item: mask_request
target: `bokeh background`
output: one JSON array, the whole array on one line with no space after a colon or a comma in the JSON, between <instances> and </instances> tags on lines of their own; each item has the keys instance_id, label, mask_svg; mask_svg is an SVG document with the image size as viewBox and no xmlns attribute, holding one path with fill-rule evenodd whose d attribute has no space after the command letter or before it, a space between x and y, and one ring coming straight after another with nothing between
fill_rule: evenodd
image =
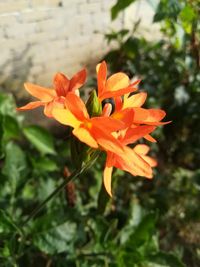
<instances>
[{"instance_id":1,"label":"bokeh background","mask_svg":"<svg viewBox=\"0 0 200 267\"><path fill-rule=\"evenodd\" d=\"M60 267L64 266L87 267L130 267L200 267L200 213L199 209L200 197L200 117L199 113L200 97L200 0L59 0L8 0L0 2L0 132L0 266ZM154 135L158 142L151 145L152 155L159 159L153 181L148 181L116 170L113 179L113 199L109 199L102 187L102 174L104 158L100 159L88 173L69 185L54 199L27 225L22 228L22 223L36 206L74 169L73 161L70 157L69 132L63 127L44 117L41 110L29 111L24 115L15 112L16 104L24 104L31 99L22 86L27 81L47 87L51 86L54 74L59 71L70 77L81 68L86 67L90 76L85 87L81 89L83 94L95 87L95 65L103 59L107 61L111 73L122 71L128 74L130 78L138 77L142 79L139 89L148 93L148 100L145 107L162 108L167 112L166 120L172 120L171 124L158 128Z\"/></svg>"}]
</instances>

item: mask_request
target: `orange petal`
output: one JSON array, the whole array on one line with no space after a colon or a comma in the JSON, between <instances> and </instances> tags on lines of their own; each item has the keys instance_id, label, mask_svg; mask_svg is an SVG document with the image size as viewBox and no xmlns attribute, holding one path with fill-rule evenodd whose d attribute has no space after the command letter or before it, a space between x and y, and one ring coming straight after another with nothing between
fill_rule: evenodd
<instances>
[{"instance_id":1,"label":"orange petal","mask_svg":"<svg viewBox=\"0 0 200 267\"><path fill-rule=\"evenodd\" d=\"M165 116L166 115L165 111L158 109L144 109L139 107L135 107L137 108L134 108L134 113L135 111L134 118L134 123L140 123L152 125L160 125L165 124L170 122L160 122Z\"/></svg>"},{"instance_id":2,"label":"orange petal","mask_svg":"<svg viewBox=\"0 0 200 267\"><path fill-rule=\"evenodd\" d=\"M102 112L102 116L106 117L110 116L110 115L112 111L112 107L111 103L106 103L103 108Z\"/></svg>"},{"instance_id":3,"label":"orange petal","mask_svg":"<svg viewBox=\"0 0 200 267\"><path fill-rule=\"evenodd\" d=\"M76 116L78 120L82 121L89 118L89 116L86 107L84 103L81 99L81 98L76 95L73 93L68 93L65 100L66 107Z\"/></svg>"},{"instance_id":4,"label":"orange petal","mask_svg":"<svg viewBox=\"0 0 200 267\"><path fill-rule=\"evenodd\" d=\"M117 72L119 73L114 74L108 78L107 82L106 83L106 91L116 91L120 90L129 86L130 82L129 77L125 74L121 72Z\"/></svg>"},{"instance_id":5,"label":"orange petal","mask_svg":"<svg viewBox=\"0 0 200 267\"><path fill-rule=\"evenodd\" d=\"M87 74L86 69L84 69L80 71L74 75L70 81L69 90L71 92L73 92L78 89L85 83Z\"/></svg>"},{"instance_id":6,"label":"orange petal","mask_svg":"<svg viewBox=\"0 0 200 267\"><path fill-rule=\"evenodd\" d=\"M123 105L123 101L122 97L116 97L115 100L115 109L116 111L120 111L122 109Z\"/></svg>"},{"instance_id":7,"label":"orange petal","mask_svg":"<svg viewBox=\"0 0 200 267\"><path fill-rule=\"evenodd\" d=\"M80 127L79 126L81 122L78 120L77 119L70 111L70 110L67 109L53 108L52 112L52 116L58 121L62 124L70 126L74 128Z\"/></svg>"},{"instance_id":8,"label":"orange petal","mask_svg":"<svg viewBox=\"0 0 200 267\"><path fill-rule=\"evenodd\" d=\"M132 86L128 86L130 87L123 88L116 91L105 91L103 92L99 95L98 96L101 102L103 99L110 98L115 98L131 92L133 92L137 89L135 88L132 87Z\"/></svg>"},{"instance_id":9,"label":"orange petal","mask_svg":"<svg viewBox=\"0 0 200 267\"><path fill-rule=\"evenodd\" d=\"M53 101L52 101L48 103L47 103L44 108L44 113L47 117L52 118L53 117L52 114L53 105Z\"/></svg>"},{"instance_id":10,"label":"orange petal","mask_svg":"<svg viewBox=\"0 0 200 267\"><path fill-rule=\"evenodd\" d=\"M98 90L98 96L99 98L105 89L105 87L107 72L107 66L105 61L101 62L103 63L98 64L96 68L97 72L97 76Z\"/></svg>"},{"instance_id":11,"label":"orange petal","mask_svg":"<svg viewBox=\"0 0 200 267\"><path fill-rule=\"evenodd\" d=\"M42 105L46 104L40 101L34 101L36 102L31 102L24 106L17 108L16 110L20 111L27 110L31 110L36 108L40 106L44 106Z\"/></svg>"},{"instance_id":12,"label":"orange petal","mask_svg":"<svg viewBox=\"0 0 200 267\"><path fill-rule=\"evenodd\" d=\"M85 143L89 146L94 148L98 148L98 144L97 143L90 133L86 128L82 127L78 127L73 130L73 134L81 141Z\"/></svg>"},{"instance_id":13,"label":"orange petal","mask_svg":"<svg viewBox=\"0 0 200 267\"><path fill-rule=\"evenodd\" d=\"M92 117L91 120L92 124L96 126L98 128L102 129L102 131L105 131L109 133L117 131L125 128L123 121L118 120L111 117Z\"/></svg>"},{"instance_id":14,"label":"orange petal","mask_svg":"<svg viewBox=\"0 0 200 267\"><path fill-rule=\"evenodd\" d=\"M123 108L123 109L133 107L141 107L144 103L146 99L147 95L147 93L143 92L136 94L124 99Z\"/></svg>"},{"instance_id":15,"label":"orange petal","mask_svg":"<svg viewBox=\"0 0 200 267\"><path fill-rule=\"evenodd\" d=\"M152 178L152 170L149 164L145 161L136 153L130 148L126 146L124 148L124 152L125 153L116 155L116 162L115 167L116 167L129 172L134 175L136 175L143 176L148 178Z\"/></svg>"},{"instance_id":16,"label":"orange petal","mask_svg":"<svg viewBox=\"0 0 200 267\"><path fill-rule=\"evenodd\" d=\"M149 126L141 125L143 126L138 126L134 128L131 128L127 129L127 130L123 138L122 139L123 144L125 145L130 144L145 136L155 130L156 127L154 126Z\"/></svg>"},{"instance_id":17,"label":"orange petal","mask_svg":"<svg viewBox=\"0 0 200 267\"><path fill-rule=\"evenodd\" d=\"M48 102L52 100L56 95L56 94L55 90L47 88L42 87L34 84L29 83L25 83L24 85L26 90L33 96L45 102Z\"/></svg>"},{"instance_id":18,"label":"orange petal","mask_svg":"<svg viewBox=\"0 0 200 267\"><path fill-rule=\"evenodd\" d=\"M151 142L156 143L157 142L156 139L155 139L150 135L148 134L144 136L145 139Z\"/></svg>"},{"instance_id":19,"label":"orange petal","mask_svg":"<svg viewBox=\"0 0 200 267\"><path fill-rule=\"evenodd\" d=\"M131 126L133 122L134 114L134 113L133 109L124 109L126 110L122 110L118 112L113 113L111 117L124 123L124 127L120 129L124 129Z\"/></svg>"},{"instance_id":20,"label":"orange petal","mask_svg":"<svg viewBox=\"0 0 200 267\"><path fill-rule=\"evenodd\" d=\"M139 144L135 146L133 150L138 154L145 155L149 152L150 148L150 147L144 144Z\"/></svg>"},{"instance_id":21,"label":"orange petal","mask_svg":"<svg viewBox=\"0 0 200 267\"><path fill-rule=\"evenodd\" d=\"M112 175L113 167L109 167L105 166L103 174L103 180L105 188L108 194L112 197L111 187L111 183Z\"/></svg>"},{"instance_id":22,"label":"orange petal","mask_svg":"<svg viewBox=\"0 0 200 267\"><path fill-rule=\"evenodd\" d=\"M94 138L102 148L106 151L108 151L118 153L122 153L123 151L123 145L114 137L110 134L103 130L99 127L93 125L90 132Z\"/></svg>"},{"instance_id":23,"label":"orange petal","mask_svg":"<svg viewBox=\"0 0 200 267\"><path fill-rule=\"evenodd\" d=\"M68 78L63 74L61 73L57 73L54 78L53 84L54 82L54 87L58 96L63 96L65 97L69 91L69 86L70 82Z\"/></svg>"},{"instance_id":24,"label":"orange petal","mask_svg":"<svg viewBox=\"0 0 200 267\"><path fill-rule=\"evenodd\" d=\"M153 158L149 156L143 155L140 156L152 167L156 167L157 165L157 161Z\"/></svg>"}]
</instances>

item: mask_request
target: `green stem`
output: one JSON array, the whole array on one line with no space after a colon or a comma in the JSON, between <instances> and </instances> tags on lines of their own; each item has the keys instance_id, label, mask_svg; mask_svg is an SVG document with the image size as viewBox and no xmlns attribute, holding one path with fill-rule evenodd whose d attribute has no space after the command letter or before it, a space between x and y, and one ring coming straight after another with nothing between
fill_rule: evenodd
<instances>
[{"instance_id":1,"label":"green stem","mask_svg":"<svg viewBox=\"0 0 200 267\"><path fill-rule=\"evenodd\" d=\"M24 227L39 211L55 196L70 182L72 181L92 166L98 157L100 153L100 151L96 151L91 157L89 161L82 166L82 167L77 170L76 170L55 189L42 203L35 208L24 222L23 221L22 227Z\"/></svg>"}]
</instances>

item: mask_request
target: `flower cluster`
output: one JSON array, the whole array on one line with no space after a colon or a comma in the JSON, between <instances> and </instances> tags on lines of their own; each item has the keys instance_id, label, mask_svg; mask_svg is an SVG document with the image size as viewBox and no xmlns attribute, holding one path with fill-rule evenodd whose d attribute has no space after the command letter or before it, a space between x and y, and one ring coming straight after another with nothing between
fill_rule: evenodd
<instances>
[{"instance_id":1,"label":"flower cluster","mask_svg":"<svg viewBox=\"0 0 200 267\"><path fill-rule=\"evenodd\" d=\"M139 175L148 178L152 178L152 168L157 165L156 160L146 154L149 152L149 147L144 144L137 144L132 148L131 144L133 144L141 138L144 138L151 142L157 142L150 134L159 126L167 122L160 122L165 116L165 111L158 109L146 109L141 107L145 102L147 95L145 92L136 93L139 80L131 83L127 75L121 72L114 74L107 79L107 67L105 61L97 65L97 95L92 98L93 112L88 107L90 103L85 105L79 94L79 88L86 82L86 70L84 69L75 74L70 81L64 74L58 73L54 79L54 89L45 88L29 83L25 83L25 89L33 96L39 99L39 101L31 102L17 110L24 110L33 109L40 106L44 106L44 114L48 117L53 118L62 124L72 127L72 132L74 136L91 148L105 151L107 155L103 176L104 185L109 195L112 196L111 187L111 182L112 172L114 167L128 172L135 176Z\"/></svg>"}]
</instances>

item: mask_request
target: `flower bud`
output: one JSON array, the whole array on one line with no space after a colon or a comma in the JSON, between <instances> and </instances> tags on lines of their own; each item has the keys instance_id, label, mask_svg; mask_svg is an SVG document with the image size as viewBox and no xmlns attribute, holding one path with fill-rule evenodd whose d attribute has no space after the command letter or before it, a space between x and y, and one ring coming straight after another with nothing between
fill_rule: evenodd
<instances>
[{"instance_id":1,"label":"flower bud","mask_svg":"<svg viewBox=\"0 0 200 267\"><path fill-rule=\"evenodd\" d=\"M96 90L93 90L90 94L89 98L86 104L87 110L88 112L91 117L99 116L102 112L102 108L96 93Z\"/></svg>"}]
</instances>

